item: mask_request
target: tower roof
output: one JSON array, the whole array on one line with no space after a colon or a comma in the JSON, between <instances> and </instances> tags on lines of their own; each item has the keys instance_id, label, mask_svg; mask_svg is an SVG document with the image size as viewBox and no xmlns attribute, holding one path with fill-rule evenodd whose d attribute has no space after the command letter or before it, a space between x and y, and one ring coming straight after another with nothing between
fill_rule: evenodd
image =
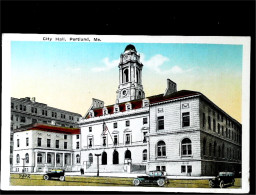
<instances>
[{"instance_id":1,"label":"tower roof","mask_svg":"<svg viewBox=\"0 0 256 195\"><path fill-rule=\"evenodd\" d=\"M131 44L130 44L128 45L127 45L124 51L124 52L130 50L135 50L137 53L135 46Z\"/></svg>"}]
</instances>

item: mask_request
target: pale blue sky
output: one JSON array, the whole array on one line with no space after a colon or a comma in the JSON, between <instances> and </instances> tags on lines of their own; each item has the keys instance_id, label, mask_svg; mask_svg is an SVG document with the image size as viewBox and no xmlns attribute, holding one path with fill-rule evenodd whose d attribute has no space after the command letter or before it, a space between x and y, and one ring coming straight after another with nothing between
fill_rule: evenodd
<instances>
[{"instance_id":1,"label":"pale blue sky","mask_svg":"<svg viewBox=\"0 0 256 195\"><path fill-rule=\"evenodd\" d=\"M115 103L115 97L118 84L118 64L120 55L129 43L75 42L36 42L12 41L11 46L12 96L19 98L27 96L36 97L38 101L46 103L50 105L76 112L84 115L91 103L91 98L98 98L104 100L106 104L111 104ZM131 43L136 47L137 52L141 54L141 60L144 65L142 78L145 91L147 96L163 93L166 87L166 79L169 78L178 84L178 90L184 89L200 91L222 108L228 110L232 107L241 107L241 98L236 99L232 96L241 96L242 62L242 45L204 44L143 43ZM240 120L241 113L239 113L236 118ZM222 94L226 98L220 97L216 94ZM235 102L231 105L226 104L231 101Z\"/></svg>"}]
</instances>

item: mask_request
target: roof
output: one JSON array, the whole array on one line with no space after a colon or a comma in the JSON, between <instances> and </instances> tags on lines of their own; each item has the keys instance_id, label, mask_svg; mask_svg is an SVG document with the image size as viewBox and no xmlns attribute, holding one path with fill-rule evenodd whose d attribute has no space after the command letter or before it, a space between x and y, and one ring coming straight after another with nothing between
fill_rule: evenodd
<instances>
[{"instance_id":1,"label":"roof","mask_svg":"<svg viewBox=\"0 0 256 195\"><path fill-rule=\"evenodd\" d=\"M17 132L29 130L39 130L43 131L59 133L68 134L80 134L80 128L73 128L63 127L48 125L36 123L37 124L32 124L25 126L24 126L20 128L15 130L15 132Z\"/></svg>"},{"instance_id":2,"label":"roof","mask_svg":"<svg viewBox=\"0 0 256 195\"><path fill-rule=\"evenodd\" d=\"M124 51L131 50L135 50L136 52L136 49L134 45L130 44L128 45L127 45Z\"/></svg>"},{"instance_id":3,"label":"roof","mask_svg":"<svg viewBox=\"0 0 256 195\"><path fill-rule=\"evenodd\" d=\"M196 95L200 95L201 93L194 91L184 90L180 90L182 91L175 92L169 95L165 96L162 94L157 95L148 97L146 98L149 100L150 104L162 102L181 98L188 97ZM131 103L133 111L135 109L137 109L142 108L142 105L143 99L139 99L137 100L129 101L130 104ZM103 108L95 108L97 109L93 109L94 113L94 117L104 116L103 115ZM120 112L125 112L126 110L125 104L128 103L128 102L124 102L117 105L119 105ZM105 106L107 107L109 115L114 113L114 105ZM88 114L86 118L90 118Z\"/></svg>"}]
</instances>

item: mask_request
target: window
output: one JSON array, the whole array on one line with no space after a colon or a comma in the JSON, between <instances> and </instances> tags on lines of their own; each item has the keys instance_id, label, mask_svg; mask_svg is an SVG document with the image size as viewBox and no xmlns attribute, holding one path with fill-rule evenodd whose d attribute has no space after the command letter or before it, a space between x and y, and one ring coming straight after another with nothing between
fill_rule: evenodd
<instances>
[{"instance_id":1,"label":"window","mask_svg":"<svg viewBox=\"0 0 256 195\"><path fill-rule=\"evenodd\" d=\"M114 135L114 145L117 145L118 143L118 139L117 135Z\"/></svg>"},{"instance_id":2,"label":"window","mask_svg":"<svg viewBox=\"0 0 256 195\"><path fill-rule=\"evenodd\" d=\"M16 116L16 121L18 121L19 117L20 116Z\"/></svg>"},{"instance_id":3,"label":"window","mask_svg":"<svg viewBox=\"0 0 256 195\"><path fill-rule=\"evenodd\" d=\"M206 155L206 139L204 137L203 142L203 155Z\"/></svg>"},{"instance_id":4,"label":"window","mask_svg":"<svg viewBox=\"0 0 256 195\"><path fill-rule=\"evenodd\" d=\"M35 108L35 112L37 115L37 108Z\"/></svg>"},{"instance_id":5,"label":"window","mask_svg":"<svg viewBox=\"0 0 256 195\"><path fill-rule=\"evenodd\" d=\"M59 148L59 140L56 140L56 148Z\"/></svg>"},{"instance_id":6,"label":"window","mask_svg":"<svg viewBox=\"0 0 256 195\"><path fill-rule=\"evenodd\" d=\"M186 167L187 166L183 165L181 167L181 173L186 173Z\"/></svg>"},{"instance_id":7,"label":"window","mask_svg":"<svg viewBox=\"0 0 256 195\"><path fill-rule=\"evenodd\" d=\"M17 147L19 147L20 146L19 139L17 139Z\"/></svg>"},{"instance_id":8,"label":"window","mask_svg":"<svg viewBox=\"0 0 256 195\"><path fill-rule=\"evenodd\" d=\"M182 151L182 156L188 156L192 154L191 140L187 138L186 138L184 139L183 139L181 143Z\"/></svg>"},{"instance_id":9,"label":"window","mask_svg":"<svg viewBox=\"0 0 256 195\"><path fill-rule=\"evenodd\" d=\"M228 129L226 127L226 134L225 132L227 138L228 136Z\"/></svg>"},{"instance_id":10,"label":"window","mask_svg":"<svg viewBox=\"0 0 256 195\"><path fill-rule=\"evenodd\" d=\"M211 118L212 117L208 116L208 127L210 131L211 129Z\"/></svg>"},{"instance_id":11,"label":"window","mask_svg":"<svg viewBox=\"0 0 256 195\"><path fill-rule=\"evenodd\" d=\"M125 144L130 144L130 134L126 134L126 137Z\"/></svg>"},{"instance_id":12,"label":"window","mask_svg":"<svg viewBox=\"0 0 256 195\"><path fill-rule=\"evenodd\" d=\"M26 106L24 106L23 109L23 111L26 111Z\"/></svg>"},{"instance_id":13,"label":"window","mask_svg":"<svg viewBox=\"0 0 256 195\"><path fill-rule=\"evenodd\" d=\"M89 132L92 132L92 127L89 127Z\"/></svg>"},{"instance_id":14,"label":"window","mask_svg":"<svg viewBox=\"0 0 256 195\"><path fill-rule=\"evenodd\" d=\"M16 163L20 163L20 157L18 153L16 156Z\"/></svg>"},{"instance_id":15,"label":"window","mask_svg":"<svg viewBox=\"0 0 256 195\"><path fill-rule=\"evenodd\" d=\"M89 145L87 146L92 147L92 138L89 138Z\"/></svg>"},{"instance_id":16,"label":"window","mask_svg":"<svg viewBox=\"0 0 256 195\"><path fill-rule=\"evenodd\" d=\"M218 122L218 134L220 134L220 124Z\"/></svg>"},{"instance_id":17,"label":"window","mask_svg":"<svg viewBox=\"0 0 256 195\"><path fill-rule=\"evenodd\" d=\"M25 155L25 159L26 163L29 163L29 156L27 152Z\"/></svg>"},{"instance_id":18,"label":"window","mask_svg":"<svg viewBox=\"0 0 256 195\"><path fill-rule=\"evenodd\" d=\"M214 118L213 121L213 131L216 132L216 122Z\"/></svg>"},{"instance_id":19,"label":"window","mask_svg":"<svg viewBox=\"0 0 256 195\"><path fill-rule=\"evenodd\" d=\"M20 122L26 123L24 122L26 122L26 118L23 116L20 117Z\"/></svg>"},{"instance_id":20,"label":"window","mask_svg":"<svg viewBox=\"0 0 256 195\"><path fill-rule=\"evenodd\" d=\"M190 113L188 112L184 112L186 113L182 113L182 127L190 126Z\"/></svg>"},{"instance_id":21,"label":"window","mask_svg":"<svg viewBox=\"0 0 256 195\"><path fill-rule=\"evenodd\" d=\"M37 163L42 163L42 154L40 152L37 156Z\"/></svg>"},{"instance_id":22,"label":"window","mask_svg":"<svg viewBox=\"0 0 256 195\"><path fill-rule=\"evenodd\" d=\"M116 122L114 123L113 124L113 128L117 128L117 122Z\"/></svg>"},{"instance_id":23,"label":"window","mask_svg":"<svg viewBox=\"0 0 256 195\"><path fill-rule=\"evenodd\" d=\"M218 146L218 157L221 157L221 148L222 147Z\"/></svg>"},{"instance_id":24,"label":"window","mask_svg":"<svg viewBox=\"0 0 256 195\"><path fill-rule=\"evenodd\" d=\"M104 135L103 140L103 146L106 146L106 137Z\"/></svg>"},{"instance_id":25,"label":"window","mask_svg":"<svg viewBox=\"0 0 256 195\"><path fill-rule=\"evenodd\" d=\"M13 115L11 115L11 121L13 121Z\"/></svg>"},{"instance_id":26,"label":"window","mask_svg":"<svg viewBox=\"0 0 256 195\"><path fill-rule=\"evenodd\" d=\"M76 156L76 163L79 164L80 162L80 155L78 153Z\"/></svg>"},{"instance_id":27,"label":"window","mask_svg":"<svg viewBox=\"0 0 256 195\"><path fill-rule=\"evenodd\" d=\"M209 156L213 155L212 154L212 145L213 144L209 143Z\"/></svg>"},{"instance_id":28,"label":"window","mask_svg":"<svg viewBox=\"0 0 256 195\"><path fill-rule=\"evenodd\" d=\"M146 143L147 141L147 137L146 139L147 132L143 132L143 143Z\"/></svg>"},{"instance_id":29,"label":"window","mask_svg":"<svg viewBox=\"0 0 256 195\"><path fill-rule=\"evenodd\" d=\"M13 141L13 134L10 135L10 140Z\"/></svg>"},{"instance_id":30,"label":"window","mask_svg":"<svg viewBox=\"0 0 256 195\"><path fill-rule=\"evenodd\" d=\"M205 113L203 113L203 127L205 127Z\"/></svg>"},{"instance_id":31,"label":"window","mask_svg":"<svg viewBox=\"0 0 256 195\"><path fill-rule=\"evenodd\" d=\"M147 149L143 150L143 161L146 161L147 159L147 150L145 150Z\"/></svg>"},{"instance_id":32,"label":"window","mask_svg":"<svg viewBox=\"0 0 256 195\"><path fill-rule=\"evenodd\" d=\"M11 107L13 110L14 106L14 103L11 103Z\"/></svg>"},{"instance_id":33,"label":"window","mask_svg":"<svg viewBox=\"0 0 256 195\"><path fill-rule=\"evenodd\" d=\"M160 130L164 129L164 116L161 116L157 118L158 120L158 130Z\"/></svg>"},{"instance_id":34,"label":"window","mask_svg":"<svg viewBox=\"0 0 256 195\"><path fill-rule=\"evenodd\" d=\"M225 153L224 149L225 151L225 146L223 142L222 147L222 158L224 158L224 151Z\"/></svg>"},{"instance_id":35,"label":"window","mask_svg":"<svg viewBox=\"0 0 256 195\"><path fill-rule=\"evenodd\" d=\"M166 166L161 166L161 171L166 171Z\"/></svg>"},{"instance_id":36,"label":"window","mask_svg":"<svg viewBox=\"0 0 256 195\"><path fill-rule=\"evenodd\" d=\"M22 105L20 105L20 109L22 112Z\"/></svg>"},{"instance_id":37,"label":"window","mask_svg":"<svg viewBox=\"0 0 256 195\"><path fill-rule=\"evenodd\" d=\"M67 149L67 142L64 142L64 149Z\"/></svg>"},{"instance_id":38,"label":"window","mask_svg":"<svg viewBox=\"0 0 256 195\"><path fill-rule=\"evenodd\" d=\"M60 154L56 154L56 163L60 163Z\"/></svg>"},{"instance_id":39,"label":"window","mask_svg":"<svg viewBox=\"0 0 256 195\"><path fill-rule=\"evenodd\" d=\"M126 126L130 126L130 121L128 119L126 122Z\"/></svg>"},{"instance_id":40,"label":"window","mask_svg":"<svg viewBox=\"0 0 256 195\"><path fill-rule=\"evenodd\" d=\"M192 171L192 167L193 166L189 165L187 167L187 173L191 173Z\"/></svg>"},{"instance_id":41,"label":"window","mask_svg":"<svg viewBox=\"0 0 256 195\"><path fill-rule=\"evenodd\" d=\"M76 149L79 149L79 142L76 142Z\"/></svg>"},{"instance_id":42,"label":"window","mask_svg":"<svg viewBox=\"0 0 256 195\"><path fill-rule=\"evenodd\" d=\"M160 166L156 166L156 171L160 171Z\"/></svg>"},{"instance_id":43,"label":"window","mask_svg":"<svg viewBox=\"0 0 256 195\"><path fill-rule=\"evenodd\" d=\"M224 126L222 126L222 132L221 133L223 137L224 135Z\"/></svg>"},{"instance_id":44,"label":"window","mask_svg":"<svg viewBox=\"0 0 256 195\"><path fill-rule=\"evenodd\" d=\"M148 122L147 123L147 118L143 118L143 124L147 124Z\"/></svg>"},{"instance_id":45,"label":"window","mask_svg":"<svg viewBox=\"0 0 256 195\"><path fill-rule=\"evenodd\" d=\"M51 163L51 154L48 153L47 156L47 163Z\"/></svg>"},{"instance_id":46,"label":"window","mask_svg":"<svg viewBox=\"0 0 256 195\"><path fill-rule=\"evenodd\" d=\"M166 145L164 141L159 141L157 144L157 157L165 157L166 155Z\"/></svg>"},{"instance_id":47,"label":"window","mask_svg":"<svg viewBox=\"0 0 256 195\"><path fill-rule=\"evenodd\" d=\"M79 135L76 135L76 139L79 139Z\"/></svg>"},{"instance_id":48,"label":"window","mask_svg":"<svg viewBox=\"0 0 256 195\"><path fill-rule=\"evenodd\" d=\"M50 146L51 140L49 139L47 139L47 147L52 147Z\"/></svg>"},{"instance_id":49,"label":"window","mask_svg":"<svg viewBox=\"0 0 256 195\"><path fill-rule=\"evenodd\" d=\"M213 154L214 158L216 155L216 151L217 145L215 141L214 143Z\"/></svg>"},{"instance_id":50,"label":"window","mask_svg":"<svg viewBox=\"0 0 256 195\"><path fill-rule=\"evenodd\" d=\"M38 146L41 147L41 142L42 138L38 138L37 143Z\"/></svg>"},{"instance_id":51,"label":"window","mask_svg":"<svg viewBox=\"0 0 256 195\"><path fill-rule=\"evenodd\" d=\"M67 135L64 135L64 139L67 139Z\"/></svg>"},{"instance_id":52,"label":"window","mask_svg":"<svg viewBox=\"0 0 256 195\"><path fill-rule=\"evenodd\" d=\"M26 146L29 146L29 138L27 136L26 141Z\"/></svg>"}]
</instances>

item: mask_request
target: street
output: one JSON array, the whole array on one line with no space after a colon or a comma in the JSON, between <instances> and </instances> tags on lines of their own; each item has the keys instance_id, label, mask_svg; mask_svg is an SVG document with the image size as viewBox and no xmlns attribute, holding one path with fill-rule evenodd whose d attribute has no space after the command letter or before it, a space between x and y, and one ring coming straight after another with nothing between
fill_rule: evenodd
<instances>
[{"instance_id":1,"label":"street","mask_svg":"<svg viewBox=\"0 0 256 195\"><path fill-rule=\"evenodd\" d=\"M25 175L25 176L21 174L11 174L10 183L11 185L16 186L122 186L126 187L129 186L133 186L133 178L128 178L106 177L102 177L74 176L67 176L65 177L65 181L53 180L45 180L43 179L43 175ZM209 184L208 180L204 179L205 180L188 180L174 179L170 179L168 184L165 185L165 187L176 188L209 188ZM241 186L241 180L240 178L236 178L234 186L228 186L225 188L240 188ZM156 187L158 186L149 185L149 187L151 186Z\"/></svg>"}]
</instances>

